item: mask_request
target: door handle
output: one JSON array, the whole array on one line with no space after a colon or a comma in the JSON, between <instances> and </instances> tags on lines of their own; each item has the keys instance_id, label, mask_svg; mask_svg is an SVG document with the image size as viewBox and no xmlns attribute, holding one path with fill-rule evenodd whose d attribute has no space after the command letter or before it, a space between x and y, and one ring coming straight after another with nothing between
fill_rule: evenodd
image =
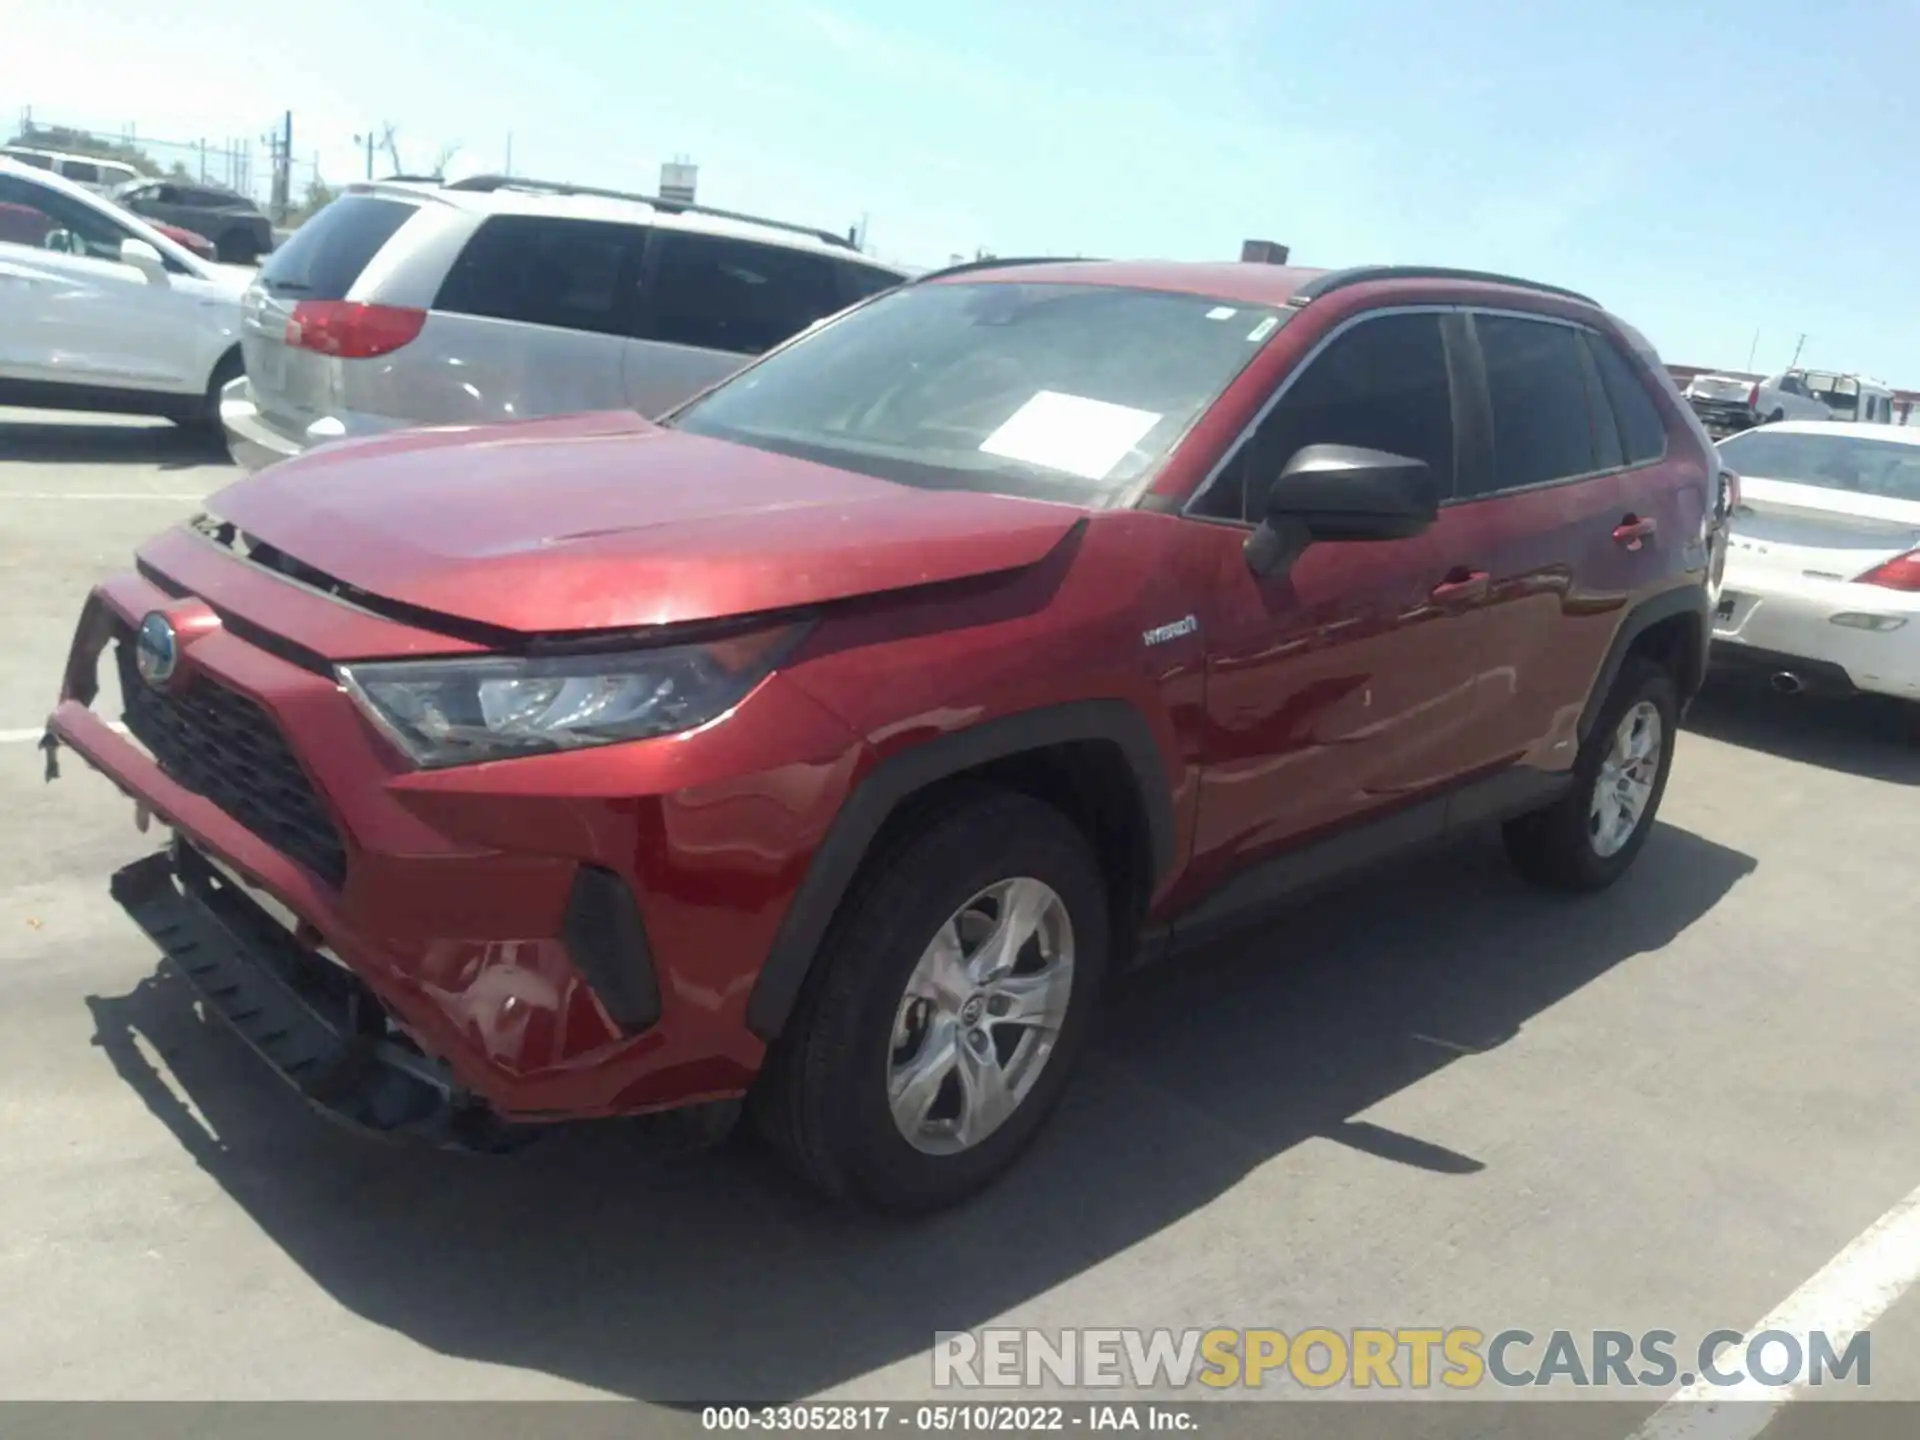
<instances>
[{"instance_id":1,"label":"door handle","mask_svg":"<svg viewBox=\"0 0 1920 1440\"><path fill-rule=\"evenodd\" d=\"M1656 535L1658 522L1652 518L1641 518L1629 513L1612 532L1613 540L1629 549L1637 549L1642 541Z\"/></svg>"},{"instance_id":2,"label":"door handle","mask_svg":"<svg viewBox=\"0 0 1920 1440\"><path fill-rule=\"evenodd\" d=\"M1490 576L1488 572L1468 570L1464 567L1457 567L1449 571L1445 579L1430 591L1430 600L1436 604L1458 603L1483 597L1490 589Z\"/></svg>"}]
</instances>

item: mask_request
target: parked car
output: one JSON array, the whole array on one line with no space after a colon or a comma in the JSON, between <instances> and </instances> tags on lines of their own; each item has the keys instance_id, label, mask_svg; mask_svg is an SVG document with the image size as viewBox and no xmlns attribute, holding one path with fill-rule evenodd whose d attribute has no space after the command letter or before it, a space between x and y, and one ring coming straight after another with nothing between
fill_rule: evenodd
<instances>
[{"instance_id":1,"label":"parked car","mask_svg":"<svg viewBox=\"0 0 1920 1440\"><path fill-rule=\"evenodd\" d=\"M77 750L176 836L112 880L116 898L205 998L315 1104L365 1128L478 1146L514 1123L693 1107L721 1130L742 1100L773 1144L824 1190L902 1212L948 1204L991 1180L1032 1139L1066 1084L1109 975L1259 925L1301 888L1408 846L1498 820L1518 870L1546 887L1593 892L1620 878L1648 839L1707 650L1716 457L1644 338L1583 296L1521 280L1429 269L1001 261L924 276L811 329L654 423L627 411L346 441L238 482L91 594L48 737ZM130 738L89 707L110 646Z\"/></svg>"},{"instance_id":2,"label":"parked car","mask_svg":"<svg viewBox=\"0 0 1920 1440\"><path fill-rule=\"evenodd\" d=\"M1920 739L1920 433L1906 427L1835 422L1791 422L1727 439L1718 448L1741 478L1726 577L1716 608L1713 655L1716 665L1762 669L1782 691L1877 692L1907 701Z\"/></svg>"},{"instance_id":3,"label":"parked car","mask_svg":"<svg viewBox=\"0 0 1920 1440\"><path fill-rule=\"evenodd\" d=\"M230 449L240 465L256 470L321 443L421 424L468 424L619 407L657 415L823 317L905 278L900 270L874 263L832 232L611 192L479 176L447 187L424 181L358 183L304 224L266 264L246 300L246 372L223 408Z\"/></svg>"},{"instance_id":4,"label":"parked car","mask_svg":"<svg viewBox=\"0 0 1920 1440\"><path fill-rule=\"evenodd\" d=\"M1729 376L1708 374L1694 377L1683 393L1712 435L1734 434L1761 424L1776 423L1786 419L1821 420L1832 418L1828 405L1809 394L1803 376L1792 372L1757 382Z\"/></svg>"},{"instance_id":5,"label":"parked car","mask_svg":"<svg viewBox=\"0 0 1920 1440\"><path fill-rule=\"evenodd\" d=\"M240 298L250 274L206 263L156 229L104 199L51 174L0 157L0 404L160 415L195 428L217 425L220 390L240 372Z\"/></svg>"},{"instance_id":6,"label":"parked car","mask_svg":"<svg viewBox=\"0 0 1920 1440\"><path fill-rule=\"evenodd\" d=\"M1738 433L1754 426L1792 420L1824 421L1837 420L1890 423L1894 415L1894 393L1888 386L1859 376L1794 369L1758 382L1720 375L1697 375L1683 392L1712 434L1718 436Z\"/></svg>"},{"instance_id":7,"label":"parked car","mask_svg":"<svg viewBox=\"0 0 1920 1440\"><path fill-rule=\"evenodd\" d=\"M1802 390L1825 408L1825 414L1804 417L1810 419L1852 421L1871 423L1893 423L1893 391L1883 383L1860 375L1815 371L1791 371L1785 379L1797 383Z\"/></svg>"},{"instance_id":8,"label":"parked car","mask_svg":"<svg viewBox=\"0 0 1920 1440\"><path fill-rule=\"evenodd\" d=\"M253 265L275 248L274 229L270 220L251 199L224 187L207 183L160 178L144 178L115 190L114 197L120 204L150 220L180 226L211 239L222 263Z\"/></svg>"},{"instance_id":9,"label":"parked car","mask_svg":"<svg viewBox=\"0 0 1920 1440\"><path fill-rule=\"evenodd\" d=\"M26 144L0 145L0 159L10 159L19 164L57 175L95 194L107 195L120 186L139 178L140 172L130 164L89 155L73 154Z\"/></svg>"},{"instance_id":10,"label":"parked car","mask_svg":"<svg viewBox=\"0 0 1920 1440\"><path fill-rule=\"evenodd\" d=\"M213 243L200 234L184 228L159 222L151 222L154 228L203 260L214 262L218 260L218 252Z\"/></svg>"}]
</instances>

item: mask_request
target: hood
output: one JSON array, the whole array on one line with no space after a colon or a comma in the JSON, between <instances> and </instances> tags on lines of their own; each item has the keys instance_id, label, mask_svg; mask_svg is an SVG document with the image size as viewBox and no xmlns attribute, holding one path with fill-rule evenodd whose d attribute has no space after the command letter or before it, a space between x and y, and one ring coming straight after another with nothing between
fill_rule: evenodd
<instances>
[{"instance_id":1,"label":"hood","mask_svg":"<svg viewBox=\"0 0 1920 1440\"><path fill-rule=\"evenodd\" d=\"M429 429L336 444L275 465L212 496L209 511L320 572L384 599L517 632L636 628L760 612L993 573L1038 563L1073 529L1085 512L1074 506L971 492L926 490L656 426L629 412L488 426Z\"/></svg>"}]
</instances>

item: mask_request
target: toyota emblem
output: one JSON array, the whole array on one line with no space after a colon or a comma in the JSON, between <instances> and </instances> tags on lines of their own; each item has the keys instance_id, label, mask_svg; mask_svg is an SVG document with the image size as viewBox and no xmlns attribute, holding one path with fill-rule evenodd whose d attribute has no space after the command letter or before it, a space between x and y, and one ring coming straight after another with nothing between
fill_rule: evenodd
<instances>
[{"instance_id":1,"label":"toyota emblem","mask_svg":"<svg viewBox=\"0 0 1920 1440\"><path fill-rule=\"evenodd\" d=\"M177 668L179 655L178 637L173 625L164 614L154 612L147 615L140 625L136 640L135 656L137 672L147 684L156 688L163 687L171 680Z\"/></svg>"}]
</instances>

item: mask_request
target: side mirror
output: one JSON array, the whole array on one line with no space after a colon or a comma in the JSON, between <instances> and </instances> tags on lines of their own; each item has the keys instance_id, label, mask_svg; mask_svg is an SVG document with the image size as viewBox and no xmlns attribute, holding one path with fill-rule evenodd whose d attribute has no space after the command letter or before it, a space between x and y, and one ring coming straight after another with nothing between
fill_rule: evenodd
<instances>
[{"instance_id":1,"label":"side mirror","mask_svg":"<svg viewBox=\"0 0 1920 1440\"><path fill-rule=\"evenodd\" d=\"M1407 540L1424 532L1437 518L1440 496L1438 479L1424 461L1359 447L1315 443L1296 452L1267 492L1264 520L1246 544L1247 561L1257 574L1270 575L1286 568L1311 543Z\"/></svg>"},{"instance_id":2,"label":"side mirror","mask_svg":"<svg viewBox=\"0 0 1920 1440\"><path fill-rule=\"evenodd\" d=\"M141 271L151 284L168 284L168 278L163 258L159 250L146 241L131 236L122 241L119 254L120 261Z\"/></svg>"}]
</instances>

